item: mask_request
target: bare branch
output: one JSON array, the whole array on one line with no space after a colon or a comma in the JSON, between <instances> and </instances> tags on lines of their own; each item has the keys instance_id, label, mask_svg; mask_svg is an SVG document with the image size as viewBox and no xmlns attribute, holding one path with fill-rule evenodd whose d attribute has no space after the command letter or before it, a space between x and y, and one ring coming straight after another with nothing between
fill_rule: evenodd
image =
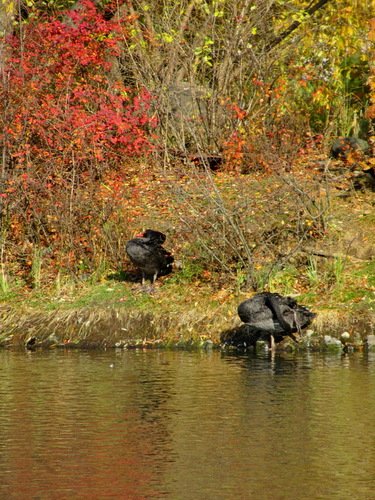
<instances>
[{"instance_id":1,"label":"bare branch","mask_svg":"<svg viewBox=\"0 0 375 500\"><path fill-rule=\"evenodd\" d=\"M294 21L288 28L279 35L272 40L266 47L266 52L268 52L280 43L286 38L302 24L302 21ZM319 0L316 4L312 5L305 11L306 15L310 16L318 10L327 4L331 0Z\"/></svg>"}]
</instances>

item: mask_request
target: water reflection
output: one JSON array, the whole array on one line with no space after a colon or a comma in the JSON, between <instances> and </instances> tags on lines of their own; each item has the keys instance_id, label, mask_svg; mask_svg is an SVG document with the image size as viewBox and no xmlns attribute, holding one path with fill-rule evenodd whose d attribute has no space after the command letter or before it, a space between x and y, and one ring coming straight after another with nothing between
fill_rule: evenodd
<instances>
[{"instance_id":1,"label":"water reflection","mask_svg":"<svg viewBox=\"0 0 375 500\"><path fill-rule=\"evenodd\" d=\"M238 498L371 498L375 484L374 419L375 411L375 354L358 354L325 356L312 354L301 356L291 354L237 355L219 352L201 353L155 351L151 352L3 352L0 356L0 498L171 498L175 499Z\"/></svg>"}]
</instances>

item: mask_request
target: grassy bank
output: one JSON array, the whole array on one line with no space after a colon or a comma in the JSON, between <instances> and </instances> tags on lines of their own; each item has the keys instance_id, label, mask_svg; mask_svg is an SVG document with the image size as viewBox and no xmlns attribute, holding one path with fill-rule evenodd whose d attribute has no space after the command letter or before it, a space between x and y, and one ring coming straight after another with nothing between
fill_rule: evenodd
<instances>
[{"instance_id":1,"label":"grassy bank","mask_svg":"<svg viewBox=\"0 0 375 500\"><path fill-rule=\"evenodd\" d=\"M297 171L289 177L254 175L230 175L199 172L187 177L176 175L160 173L160 197L153 191L148 195L146 186L132 208L138 215L128 233L147 227L159 228L168 234L167 248L172 250L179 264L173 274L158 280L154 294L143 293L125 253L119 256L119 266L115 270L102 262L94 274L80 276L76 279L60 275L51 279L40 256L31 265L29 286L13 277L2 266L0 304L0 343L4 346L20 346L34 336L38 345L121 347L170 345L179 346L219 344L221 333L240 324L236 312L239 303L253 294L254 288L295 296L299 302L309 306L318 315L310 329L319 337L327 333L338 337L346 330L352 337L363 338L374 331L375 317L375 192L368 188L355 190L351 172L334 171L324 176L318 171ZM297 204L301 184L305 190Z\"/></svg>"},{"instance_id":2,"label":"grassy bank","mask_svg":"<svg viewBox=\"0 0 375 500\"><path fill-rule=\"evenodd\" d=\"M33 293L23 296L16 296L0 305L0 344L6 347L24 346L28 339L34 337L40 346L85 347L150 347L171 346L175 347L204 346L209 342L219 346L221 333L241 324L236 312L238 304L253 293L243 291L215 290L207 283L187 283L183 285L174 283L174 277L165 278L152 295L142 292L139 285L108 281L95 285L77 287L72 295L49 296ZM332 294L322 295L314 291L298 296L298 301L308 305L318 314L310 328L318 339L327 334L340 338L343 332L349 332L352 338L363 339L374 331L375 317L373 297L363 289L354 290L356 285L350 274L351 290L344 287L349 275L345 273L342 277L342 284L346 291L335 290Z\"/></svg>"}]
</instances>

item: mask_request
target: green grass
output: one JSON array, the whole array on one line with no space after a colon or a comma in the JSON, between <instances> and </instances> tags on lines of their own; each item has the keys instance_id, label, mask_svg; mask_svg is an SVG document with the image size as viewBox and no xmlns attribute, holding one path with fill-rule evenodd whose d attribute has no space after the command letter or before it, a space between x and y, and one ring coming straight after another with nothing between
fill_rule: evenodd
<instances>
[{"instance_id":1,"label":"green grass","mask_svg":"<svg viewBox=\"0 0 375 500\"><path fill-rule=\"evenodd\" d=\"M306 274L308 282L311 288L315 288L319 283L320 279L318 265L317 259L313 256L310 256L309 259L308 265L306 270Z\"/></svg>"},{"instance_id":2,"label":"green grass","mask_svg":"<svg viewBox=\"0 0 375 500\"><path fill-rule=\"evenodd\" d=\"M90 307L110 306L115 305L121 307L135 307L141 309L146 308L153 300L152 296L145 293L135 293L129 286L122 283L115 283L111 280L101 284L87 285L81 288L77 288L76 293L74 296L52 298L46 305L46 309L54 309L58 308L67 309ZM33 306L38 308L38 301L36 301Z\"/></svg>"},{"instance_id":3,"label":"green grass","mask_svg":"<svg viewBox=\"0 0 375 500\"><path fill-rule=\"evenodd\" d=\"M276 271L270 276L269 281L269 287L270 291L288 295L296 293L296 283L297 285L299 271L296 267L289 265L284 268L284 269Z\"/></svg>"},{"instance_id":4,"label":"green grass","mask_svg":"<svg viewBox=\"0 0 375 500\"><path fill-rule=\"evenodd\" d=\"M200 276L204 269L202 265L198 263L193 261L186 260L182 262L182 269L175 272L168 278L168 282L176 284L186 284L192 282Z\"/></svg>"},{"instance_id":5,"label":"green grass","mask_svg":"<svg viewBox=\"0 0 375 500\"><path fill-rule=\"evenodd\" d=\"M236 283L232 288L216 288L216 281L220 277L212 275L210 279L200 280L201 267L190 263L183 269L157 282L154 294L145 293L137 282L122 281L127 277L123 274L119 273L100 283L60 283L58 287L52 287L49 291L38 289L25 292L12 287L4 293L0 293L0 300L11 304L19 304L36 309L46 310L102 307L113 306L143 310L173 312L183 311L193 308L212 310L219 306L224 301L233 302L233 307L247 296L251 296L253 292L240 289ZM313 266L307 267L305 273L293 266L289 266L272 274L269 281L269 290L283 294L298 296L300 301L308 305L322 304L326 308L345 305L354 309L366 306L374 309L375 262L365 262L351 266L349 260L345 266L331 261L326 269L319 270ZM222 292L227 291L226 296L231 298L216 298ZM329 270L330 279L326 276Z\"/></svg>"},{"instance_id":6,"label":"green grass","mask_svg":"<svg viewBox=\"0 0 375 500\"><path fill-rule=\"evenodd\" d=\"M366 277L367 281L370 286L375 287L375 260L373 260L369 262L366 262L362 268L356 274L357 276L362 277Z\"/></svg>"}]
</instances>

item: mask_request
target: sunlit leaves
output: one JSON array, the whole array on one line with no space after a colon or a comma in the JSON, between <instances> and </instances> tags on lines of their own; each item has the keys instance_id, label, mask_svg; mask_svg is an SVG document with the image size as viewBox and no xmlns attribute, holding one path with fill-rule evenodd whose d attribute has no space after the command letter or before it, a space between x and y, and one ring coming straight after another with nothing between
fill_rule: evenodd
<instances>
[{"instance_id":1,"label":"sunlit leaves","mask_svg":"<svg viewBox=\"0 0 375 500\"><path fill-rule=\"evenodd\" d=\"M196 57L196 60L195 65L198 66L200 62L202 62L208 66L212 66L212 46L214 45L214 41L210 37L206 36L204 40L202 45L195 48L194 53Z\"/></svg>"},{"instance_id":2,"label":"sunlit leaves","mask_svg":"<svg viewBox=\"0 0 375 500\"><path fill-rule=\"evenodd\" d=\"M13 114L7 134L8 147L11 155L16 150L25 150L26 144L31 150L31 161L43 158L49 150L57 162L70 163L74 151L74 162L87 161L106 157L107 161L121 154L138 154L148 147L147 128L152 126L153 119L147 115L151 98L144 92L132 101L129 91L120 80L110 82L108 73L112 67L112 60L119 52L119 42L124 33L125 26L115 22L104 20L91 2L85 0L78 9L66 13L65 21L53 16L43 21L32 20L26 27L26 36L22 46L15 35L11 40L12 52L9 53L7 71L9 81L4 95L8 111Z\"/></svg>"}]
</instances>

